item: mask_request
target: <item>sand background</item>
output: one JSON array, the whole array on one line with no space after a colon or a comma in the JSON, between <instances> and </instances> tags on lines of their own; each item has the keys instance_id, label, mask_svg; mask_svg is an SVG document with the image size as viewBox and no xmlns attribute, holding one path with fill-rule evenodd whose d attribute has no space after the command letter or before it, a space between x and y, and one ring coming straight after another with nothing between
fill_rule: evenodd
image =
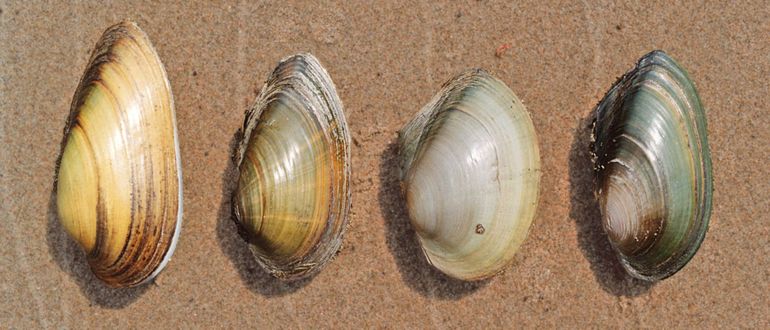
<instances>
[{"instance_id":1,"label":"sand background","mask_svg":"<svg viewBox=\"0 0 770 330\"><path fill-rule=\"evenodd\" d=\"M670 4L666 1L633 2L520 2L504 1L336 3L313 4L301 1L265 3L237 2L156 4L152 1L54 3L1 1L0 6L0 258L0 327L281 327L476 328L517 326L770 327L770 146L770 7L766 1ZM147 32L166 67L174 93L184 176L184 228L174 258L153 284L134 289L112 290L99 283L87 268L83 254L61 230L51 198L55 163L71 99L94 45L104 29L126 17L134 20ZM422 261L398 194L393 143L397 132L434 94L445 80L468 67L483 67L508 84L527 106L539 135L543 174L539 211L528 238L505 273L485 283L467 284L444 278ZM653 286L628 279L615 261L598 223L598 211L591 195L586 119L610 85L642 55L653 49L664 49L689 71L696 83L708 115L715 188L710 230L699 252L688 266L671 278ZM304 50L319 57L336 84L353 138L353 208L343 251L319 275L305 282L283 284L268 277L252 260L229 219L229 146L242 121L244 112L279 59ZM514 46L498 59L494 51L504 43Z\"/></svg>"}]
</instances>

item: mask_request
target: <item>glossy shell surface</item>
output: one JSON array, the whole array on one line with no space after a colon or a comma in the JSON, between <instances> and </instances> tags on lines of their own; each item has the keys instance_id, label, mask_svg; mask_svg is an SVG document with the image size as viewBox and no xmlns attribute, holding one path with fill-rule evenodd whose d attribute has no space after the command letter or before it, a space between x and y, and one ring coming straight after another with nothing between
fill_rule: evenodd
<instances>
[{"instance_id":1,"label":"glossy shell surface","mask_svg":"<svg viewBox=\"0 0 770 330\"><path fill-rule=\"evenodd\" d=\"M539 150L533 124L522 103L504 83L480 69L465 71L447 82L439 92L399 134L402 187L410 219L428 261L439 270L452 277L464 280L476 280L490 277L504 270L526 237L535 216L539 194L540 167Z\"/></svg>"},{"instance_id":2,"label":"glossy shell surface","mask_svg":"<svg viewBox=\"0 0 770 330\"><path fill-rule=\"evenodd\" d=\"M276 277L283 279L295 279L308 276L318 271L331 259L341 246L343 233L347 226L350 203L350 138L339 98L330 77L315 57L309 54L298 54L282 60L269 78L253 106L247 113L243 128L243 137L235 157L239 170L239 180L233 199L235 217L241 233L247 240L258 262Z\"/></svg>"},{"instance_id":3,"label":"glossy shell surface","mask_svg":"<svg viewBox=\"0 0 770 330\"><path fill-rule=\"evenodd\" d=\"M695 88L686 71L663 51L654 51L641 58L637 64L616 83L597 107L593 138L593 151L597 184L596 191L602 213L602 224L623 265L632 276L649 281L659 280L671 276L683 267L696 253L707 231L711 209L712 185L712 170L707 137L706 116Z\"/></svg>"},{"instance_id":4,"label":"glossy shell surface","mask_svg":"<svg viewBox=\"0 0 770 330\"><path fill-rule=\"evenodd\" d=\"M122 22L106 30L97 44L73 99L57 172L56 201L59 218L65 229L86 252L90 267L97 277L113 287L135 286L152 279L164 268L173 253L181 230L182 216L182 185L178 143L172 94L165 70L145 33L132 22Z\"/></svg>"}]
</instances>

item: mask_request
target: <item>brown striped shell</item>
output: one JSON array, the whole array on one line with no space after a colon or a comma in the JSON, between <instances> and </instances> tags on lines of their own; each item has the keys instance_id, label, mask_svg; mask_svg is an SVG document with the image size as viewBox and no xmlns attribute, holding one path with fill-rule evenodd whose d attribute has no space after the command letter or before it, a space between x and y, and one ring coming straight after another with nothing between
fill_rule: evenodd
<instances>
[{"instance_id":1,"label":"brown striped shell","mask_svg":"<svg viewBox=\"0 0 770 330\"><path fill-rule=\"evenodd\" d=\"M339 98L330 77L315 57L309 54L299 54L283 59L268 79L254 105L247 113L243 128L244 134L236 155L236 161L239 168L239 181L233 197L235 219L259 263L273 275L282 279L294 279L308 276L320 270L340 248L350 206L350 138Z\"/></svg>"},{"instance_id":2,"label":"brown striped shell","mask_svg":"<svg viewBox=\"0 0 770 330\"><path fill-rule=\"evenodd\" d=\"M150 280L162 270L172 255L181 229L182 205L182 185L178 143L172 94L163 65L145 33L133 22L122 22L107 29L98 42L73 99L57 172L56 201L60 221L65 229L85 251L91 268L95 275L109 285L115 287L135 286Z\"/></svg>"}]
</instances>

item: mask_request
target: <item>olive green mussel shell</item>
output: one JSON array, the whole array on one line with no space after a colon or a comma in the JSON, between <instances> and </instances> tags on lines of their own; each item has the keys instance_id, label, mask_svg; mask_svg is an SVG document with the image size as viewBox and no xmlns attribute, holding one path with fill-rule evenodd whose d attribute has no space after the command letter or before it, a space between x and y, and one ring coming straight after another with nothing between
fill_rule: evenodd
<instances>
[{"instance_id":1,"label":"olive green mussel shell","mask_svg":"<svg viewBox=\"0 0 770 330\"><path fill-rule=\"evenodd\" d=\"M85 251L91 268L96 276L114 288L138 285L152 279L163 269L173 253L181 229L182 205L182 186L178 143L172 94L163 65L144 32L132 22L122 22L106 30L97 44L73 99L57 170L56 201L59 218L64 228Z\"/></svg>"},{"instance_id":2,"label":"olive green mussel shell","mask_svg":"<svg viewBox=\"0 0 770 330\"><path fill-rule=\"evenodd\" d=\"M274 276L281 279L298 279L316 273L334 256L341 246L343 233L347 226L350 203L350 138L339 98L330 77L315 57L309 54L299 54L283 59L270 76L253 106L247 111L242 130L243 134L235 156L239 172L238 184L233 197L235 219L241 234L248 242L257 261Z\"/></svg>"},{"instance_id":3,"label":"olive green mussel shell","mask_svg":"<svg viewBox=\"0 0 770 330\"><path fill-rule=\"evenodd\" d=\"M697 251L707 231L711 209L712 189L712 170L707 137L706 116L695 88L687 73L670 57L661 51L654 51L641 58L634 68L619 79L596 108L592 147L596 177L596 191L602 214L603 227L625 268L632 276L649 281L659 280L671 276L687 264Z\"/></svg>"}]
</instances>

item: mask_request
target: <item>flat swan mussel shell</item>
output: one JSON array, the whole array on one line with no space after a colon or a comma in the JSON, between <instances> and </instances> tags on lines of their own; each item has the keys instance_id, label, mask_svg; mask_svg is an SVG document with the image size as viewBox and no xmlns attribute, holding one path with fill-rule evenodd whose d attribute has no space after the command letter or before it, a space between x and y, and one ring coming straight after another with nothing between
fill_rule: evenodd
<instances>
[{"instance_id":1,"label":"flat swan mussel shell","mask_svg":"<svg viewBox=\"0 0 770 330\"><path fill-rule=\"evenodd\" d=\"M535 215L539 193L540 167L539 150L533 124L523 104L504 83L479 68L464 72L448 81L437 95L401 131L398 139L402 187L410 220L429 263L447 275L462 280L478 280L488 278L504 270L526 237Z\"/></svg>"},{"instance_id":2,"label":"flat swan mussel shell","mask_svg":"<svg viewBox=\"0 0 770 330\"><path fill-rule=\"evenodd\" d=\"M134 23L125 21L110 27L103 33L92 54L89 63L73 98L56 173L56 202L59 218L64 228L85 251L91 269L98 278L113 287L126 287L139 285L153 279L164 268L174 252L182 225L182 187L181 166L172 93L165 69L145 33Z\"/></svg>"},{"instance_id":3,"label":"flat swan mussel shell","mask_svg":"<svg viewBox=\"0 0 770 330\"><path fill-rule=\"evenodd\" d=\"M602 215L603 227L626 270L634 277L649 281L659 280L671 276L687 264L697 251L706 234L711 210L712 172L707 136L706 117L694 85L685 71L675 61L662 51L653 51L640 59L635 67L618 80L596 108L592 140L592 152L596 177L596 192Z\"/></svg>"},{"instance_id":4,"label":"flat swan mussel shell","mask_svg":"<svg viewBox=\"0 0 770 330\"><path fill-rule=\"evenodd\" d=\"M331 78L315 57L309 54L300 54L284 58L271 74L253 106L247 112L242 130L243 134L235 155L239 173L238 185L233 196L233 209L240 234L247 240L258 263L276 277L283 279L297 279L309 276L319 271L339 251L347 224L350 205L350 138L339 98Z\"/></svg>"}]
</instances>

